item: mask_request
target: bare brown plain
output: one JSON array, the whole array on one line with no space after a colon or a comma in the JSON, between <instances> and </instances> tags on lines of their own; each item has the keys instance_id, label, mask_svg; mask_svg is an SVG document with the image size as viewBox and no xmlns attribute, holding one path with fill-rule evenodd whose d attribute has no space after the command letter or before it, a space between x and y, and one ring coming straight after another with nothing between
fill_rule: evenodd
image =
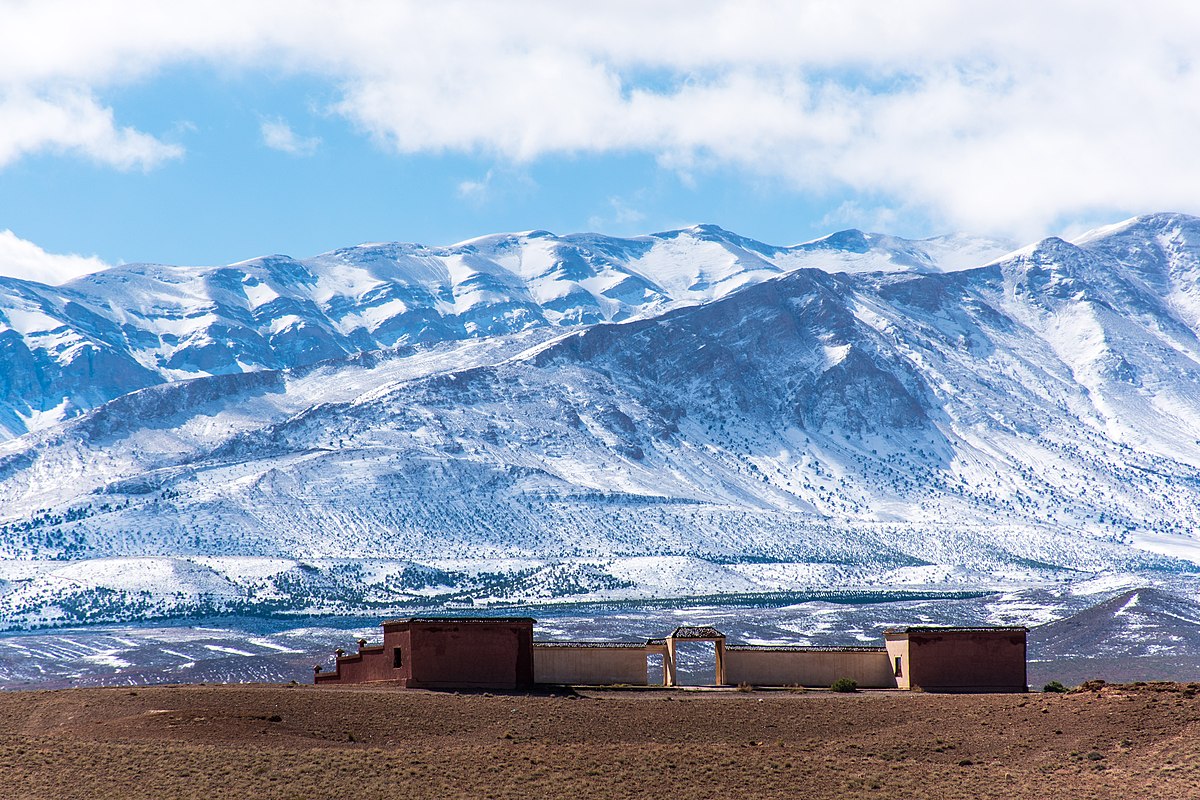
<instances>
[{"instance_id":1,"label":"bare brown plain","mask_svg":"<svg viewBox=\"0 0 1200 800\"><path fill-rule=\"evenodd\" d=\"M452 694L351 687L271 686L175 686L0 693L0 796L11 798L297 798L571 798L883 798L1195 798L1200 796L1200 701L1194 683L1107 687L1064 695L942 695L906 693L594 691L577 696Z\"/></svg>"}]
</instances>

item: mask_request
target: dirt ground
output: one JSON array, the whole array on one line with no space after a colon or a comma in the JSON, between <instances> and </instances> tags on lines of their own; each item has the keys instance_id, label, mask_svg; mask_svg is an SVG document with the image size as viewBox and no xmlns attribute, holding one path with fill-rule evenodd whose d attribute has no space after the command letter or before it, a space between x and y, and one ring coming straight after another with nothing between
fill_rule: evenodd
<instances>
[{"instance_id":1,"label":"dirt ground","mask_svg":"<svg viewBox=\"0 0 1200 800\"><path fill-rule=\"evenodd\" d=\"M291 798L308 800L354 796L377 798L715 798L1200 798L1200 700L1194 683L1107 687L1063 695L962 696L907 693L599 691L535 696L436 693L348 687L276 686L174 686L0 693L0 796L8 798Z\"/></svg>"}]
</instances>

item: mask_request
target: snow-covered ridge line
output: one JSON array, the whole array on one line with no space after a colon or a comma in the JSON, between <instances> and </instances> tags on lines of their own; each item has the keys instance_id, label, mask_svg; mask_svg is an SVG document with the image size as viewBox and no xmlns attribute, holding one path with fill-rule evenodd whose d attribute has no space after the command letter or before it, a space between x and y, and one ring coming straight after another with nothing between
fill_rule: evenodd
<instances>
[{"instance_id":1,"label":"snow-covered ridge line","mask_svg":"<svg viewBox=\"0 0 1200 800\"><path fill-rule=\"evenodd\" d=\"M644 318L674 307L706 302L794 269L935 271L982 263L1009 246L990 240L960 236L914 241L850 230L789 248L763 244L711 225L628 238L586 234L555 236L544 231L484 236L441 248L402 243L365 244L299 260L283 255L264 256L224 266L182 267L146 264L121 265L56 287L0 278L0 439L40 429L136 389L201 376L289 368L374 349L484 337L540 327L573 326Z\"/></svg>"},{"instance_id":2,"label":"snow-covered ridge line","mask_svg":"<svg viewBox=\"0 0 1200 800\"><path fill-rule=\"evenodd\" d=\"M1200 219L1158 214L1073 244L1052 238L981 268L951 272L782 270L703 302L671 300L662 310L575 326L562 320L332 356L321 361L157 383L0 445L0 613L23 625L140 615L400 607L417 602L455 608L480 604L847 589L1044 587L1117 577L1134 585L1159 585L1196 575L1200 547ZM291 261L274 264L308 291L321 284L318 272ZM491 258L493 288L519 273ZM343 280L361 264L328 272Z\"/></svg>"}]
</instances>

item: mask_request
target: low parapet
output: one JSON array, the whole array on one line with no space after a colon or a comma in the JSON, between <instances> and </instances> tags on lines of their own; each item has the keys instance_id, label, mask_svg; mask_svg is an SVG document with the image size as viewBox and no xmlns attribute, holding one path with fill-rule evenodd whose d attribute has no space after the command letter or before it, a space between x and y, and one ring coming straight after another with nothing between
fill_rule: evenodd
<instances>
[{"instance_id":1,"label":"low parapet","mask_svg":"<svg viewBox=\"0 0 1200 800\"><path fill-rule=\"evenodd\" d=\"M873 653L886 652L886 647L882 646L814 646L792 645L753 645L742 644L738 645L726 645L726 651L771 652L862 652Z\"/></svg>"},{"instance_id":2,"label":"low parapet","mask_svg":"<svg viewBox=\"0 0 1200 800\"><path fill-rule=\"evenodd\" d=\"M892 635L938 633L951 633L955 634L964 633L998 634L1013 633L1027 633L1027 628L1020 626L909 626L900 628L889 628L884 631L885 636Z\"/></svg>"},{"instance_id":3,"label":"low parapet","mask_svg":"<svg viewBox=\"0 0 1200 800\"><path fill-rule=\"evenodd\" d=\"M442 616L433 616L429 617L415 617L386 620L381 624L385 627L412 624L483 624L487 625L506 624L527 624L531 626L536 623L535 619L528 617L464 617Z\"/></svg>"},{"instance_id":4,"label":"low parapet","mask_svg":"<svg viewBox=\"0 0 1200 800\"><path fill-rule=\"evenodd\" d=\"M613 648L622 649L643 649L647 646L644 642L630 641L617 641L613 642L601 641L543 641L534 641L534 648L580 648L609 649Z\"/></svg>"}]
</instances>

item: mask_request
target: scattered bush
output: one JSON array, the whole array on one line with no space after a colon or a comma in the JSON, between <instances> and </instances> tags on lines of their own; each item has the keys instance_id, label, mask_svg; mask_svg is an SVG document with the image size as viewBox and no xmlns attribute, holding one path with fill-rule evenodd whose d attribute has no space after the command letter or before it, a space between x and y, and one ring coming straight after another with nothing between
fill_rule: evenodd
<instances>
[{"instance_id":1,"label":"scattered bush","mask_svg":"<svg viewBox=\"0 0 1200 800\"><path fill-rule=\"evenodd\" d=\"M1065 693L1069 690L1060 681L1054 680L1044 685L1043 690L1044 693Z\"/></svg>"},{"instance_id":2,"label":"scattered bush","mask_svg":"<svg viewBox=\"0 0 1200 800\"><path fill-rule=\"evenodd\" d=\"M737 685L737 692L751 692L755 689L752 685L746 682L742 682Z\"/></svg>"},{"instance_id":3,"label":"scattered bush","mask_svg":"<svg viewBox=\"0 0 1200 800\"><path fill-rule=\"evenodd\" d=\"M831 689L836 692L845 693L853 693L858 691L858 685L856 681L852 679L843 677L838 679L831 684Z\"/></svg>"}]
</instances>

